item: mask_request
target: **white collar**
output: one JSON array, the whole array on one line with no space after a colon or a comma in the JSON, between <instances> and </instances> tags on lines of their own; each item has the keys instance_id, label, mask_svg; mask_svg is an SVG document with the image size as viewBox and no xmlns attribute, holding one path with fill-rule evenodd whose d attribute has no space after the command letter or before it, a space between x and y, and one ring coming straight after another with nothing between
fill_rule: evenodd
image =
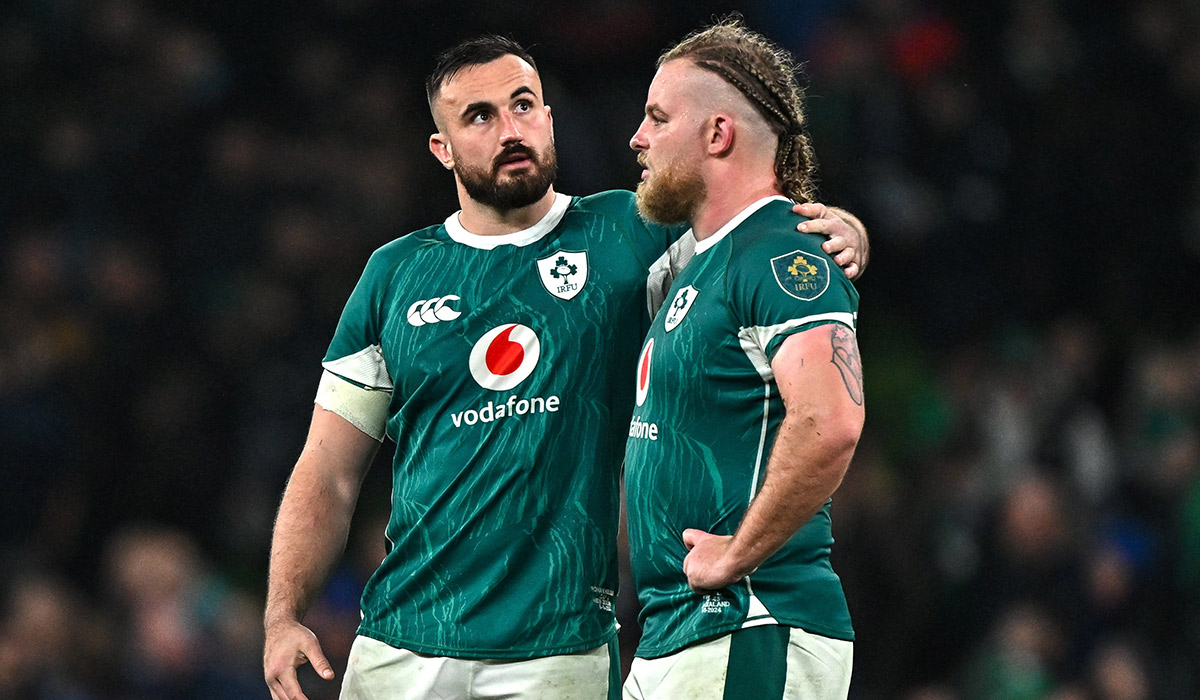
<instances>
[{"instance_id":1,"label":"white collar","mask_svg":"<svg viewBox=\"0 0 1200 700\"><path fill-rule=\"evenodd\" d=\"M771 201L783 201L788 202L792 201L781 195L772 195L756 201L748 206L735 216L711 236L697 242L695 254L700 254L714 246L747 218ZM688 231L694 235L693 231Z\"/></svg>"},{"instance_id":2,"label":"white collar","mask_svg":"<svg viewBox=\"0 0 1200 700\"><path fill-rule=\"evenodd\" d=\"M452 240L470 247L485 250L492 250L502 245L527 246L539 240L556 227L566 212L573 197L556 192L554 201L548 213L539 221L531 227L507 234L493 235L481 235L468 232L459 221L461 210L451 215L444 223L447 233Z\"/></svg>"}]
</instances>

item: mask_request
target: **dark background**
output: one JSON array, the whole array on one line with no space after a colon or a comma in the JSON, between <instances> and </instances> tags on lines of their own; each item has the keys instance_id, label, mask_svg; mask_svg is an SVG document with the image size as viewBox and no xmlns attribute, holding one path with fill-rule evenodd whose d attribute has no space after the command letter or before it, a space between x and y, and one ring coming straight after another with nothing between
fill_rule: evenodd
<instances>
[{"instance_id":1,"label":"dark background","mask_svg":"<svg viewBox=\"0 0 1200 700\"><path fill-rule=\"evenodd\" d=\"M639 171L628 148L659 51L730 7L706 2L465 2L338 0L285 3L141 0L15 0L0 12L0 699L58 700L264 698L259 627L270 529L279 495L304 438L323 353L343 303L373 248L457 210L452 178L426 153L431 124L421 86L436 51L484 30L507 33L533 48L553 110L562 170L558 191L575 194L635 185ZM1200 686L1200 216L1200 16L1187 0L935 2L911 0L762 0L740 6L748 22L806 61L822 200L857 212L871 229L873 260L859 287L869 417L862 444L835 502L835 565L845 583L858 631L853 699L1129 700L1196 697ZM367 480L346 561L309 618L340 672L357 620L357 592L378 558L389 477L384 454ZM621 607L625 653L637 640L629 597ZM311 700L337 694L308 675Z\"/></svg>"}]
</instances>

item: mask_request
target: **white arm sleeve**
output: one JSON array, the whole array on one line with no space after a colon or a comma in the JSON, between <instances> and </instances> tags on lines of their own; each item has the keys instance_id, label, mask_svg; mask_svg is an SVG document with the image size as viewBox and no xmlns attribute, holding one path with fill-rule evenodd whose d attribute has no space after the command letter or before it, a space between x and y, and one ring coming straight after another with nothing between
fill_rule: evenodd
<instances>
[{"instance_id":1,"label":"white arm sleeve","mask_svg":"<svg viewBox=\"0 0 1200 700\"><path fill-rule=\"evenodd\" d=\"M378 441L383 442L386 426L387 412L391 397L391 391L364 389L326 370L320 380L315 401L321 407L342 417L363 432Z\"/></svg>"}]
</instances>

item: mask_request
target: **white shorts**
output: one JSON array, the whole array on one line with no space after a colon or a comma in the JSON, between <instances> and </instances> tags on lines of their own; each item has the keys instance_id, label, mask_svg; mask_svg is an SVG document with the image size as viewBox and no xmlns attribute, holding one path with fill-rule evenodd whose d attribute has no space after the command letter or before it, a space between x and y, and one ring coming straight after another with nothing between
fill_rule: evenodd
<instances>
[{"instance_id":1,"label":"white shorts","mask_svg":"<svg viewBox=\"0 0 1200 700\"><path fill-rule=\"evenodd\" d=\"M853 643L812 634L800 629L776 625L767 625L738 630L706 642L690 646L667 656L652 659L634 658L623 692L625 700L828 700L843 700L848 696L852 665Z\"/></svg>"},{"instance_id":2,"label":"white shorts","mask_svg":"<svg viewBox=\"0 0 1200 700\"><path fill-rule=\"evenodd\" d=\"M615 640L606 645L584 652L531 659L464 659L428 655L396 648L372 638L358 636L352 645L339 700L615 700L619 697L620 669Z\"/></svg>"}]
</instances>

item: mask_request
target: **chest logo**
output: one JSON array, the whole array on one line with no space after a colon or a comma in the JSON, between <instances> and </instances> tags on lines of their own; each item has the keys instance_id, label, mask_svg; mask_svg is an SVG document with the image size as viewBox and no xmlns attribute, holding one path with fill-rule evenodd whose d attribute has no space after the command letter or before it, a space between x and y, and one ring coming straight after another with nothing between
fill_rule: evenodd
<instances>
[{"instance_id":1,"label":"chest logo","mask_svg":"<svg viewBox=\"0 0 1200 700\"><path fill-rule=\"evenodd\" d=\"M640 407L644 404L648 392L652 355L654 344L653 337L647 341L637 365L636 389L636 405Z\"/></svg>"},{"instance_id":2,"label":"chest logo","mask_svg":"<svg viewBox=\"0 0 1200 700\"><path fill-rule=\"evenodd\" d=\"M561 299L569 300L579 294L588 279L588 261L586 251L573 252L560 250L547 257L537 260L536 264L542 284L549 293Z\"/></svg>"},{"instance_id":3,"label":"chest logo","mask_svg":"<svg viewBox=\"0 0 1200 700\"><path fill-rule=\"evenodd\" d=\"M666 331L670 331L680 324L692 306L698 294L698 290L690 285L679 289L666 311L664 323L664 327Z\"/></svg>"},{"instance_id":4,"label":"chest logo","mask_svg":"<svg viewBox=\"0 0 1200 700\"><path fill-rule=\"evenodd\" d=\"M803 301L812 301L823 295L830 283L830 273L828 263L823 257L797 250L771 259L772 270L779 286L789 295Z\"/></svg>"},{"instance_id":5,"label":"chest logo","mask_svg":"<svg viewBox=\"0 0 1200 700\"><path fill-rule=\"evenodd\" d=\"M511 389L528 377L536 366L540 355L540 342L536 333L525 325L510 323L492 329L479 339L472 348L469 358L470 372L478 384L485 389L499 391Z\"/></svg>"},{"instance_id":6,"label":"chest logo","mask_svg":"<svg viewBox=\"0 0 1200 700\"><path fill-rule=\"evenodd\" d=\"M456 295L448 295L442 297L416 301L409 307L406 317L409 324L413 326L419 326L458 319L462 313L448 305L451 303L460 301L460 297Z\"/></svg>"}]
</instances>

